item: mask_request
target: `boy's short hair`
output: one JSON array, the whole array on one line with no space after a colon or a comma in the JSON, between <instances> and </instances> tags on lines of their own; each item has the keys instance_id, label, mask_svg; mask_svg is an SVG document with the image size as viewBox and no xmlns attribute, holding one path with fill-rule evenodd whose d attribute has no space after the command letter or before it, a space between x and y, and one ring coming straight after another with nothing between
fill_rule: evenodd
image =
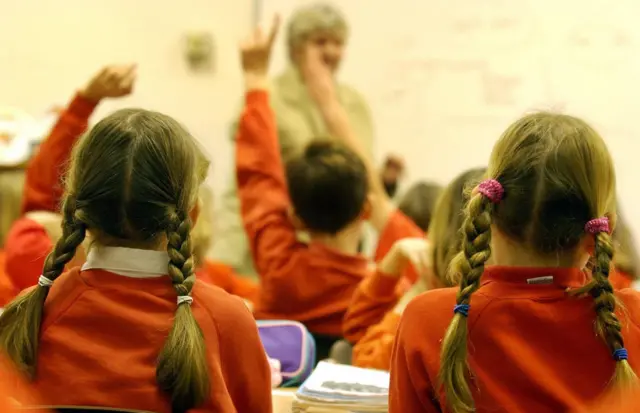
<instances>
[{"instance_id":1,"label":"boy's short hair","mask_svg":"<svg viewBox=\"0 0 640 413\"><path fill-rule=\"evenodd\" d=\"M362 212L369 190L367 170L363 162L357 154L339 143L324 139L317 139L309 143L301 154L290 160L286 166L286 172L290 196L296 215L300 218L309 231L334 235L356 220Z\"/></svg>"}]
</instances>

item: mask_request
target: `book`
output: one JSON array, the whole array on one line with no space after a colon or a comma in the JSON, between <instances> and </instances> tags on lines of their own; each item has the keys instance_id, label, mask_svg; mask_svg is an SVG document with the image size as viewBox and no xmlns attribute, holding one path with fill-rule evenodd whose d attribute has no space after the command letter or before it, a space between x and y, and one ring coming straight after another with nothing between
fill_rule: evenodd
<instances>
[{"instance_id":1,"label":"book","mask_svg":"<svg viewBox=\"0 0 640 413\"><path fill-rule=\"evenodd\" d=\"M293 412L297 413L344 412L358 413L363 412L384 412L388 411L389 373L385 371L361 368L326 362L320 362L308 379L304 382L295 395L293 402Z\"/></svg>"}]
</instances>

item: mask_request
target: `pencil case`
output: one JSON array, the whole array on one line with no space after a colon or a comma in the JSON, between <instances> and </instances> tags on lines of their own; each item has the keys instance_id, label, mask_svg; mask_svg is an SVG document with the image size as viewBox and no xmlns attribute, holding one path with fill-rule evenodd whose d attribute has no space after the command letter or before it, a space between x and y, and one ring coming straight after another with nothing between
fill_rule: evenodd
<instances>
[{"instance_id":1,"label":"pencil case","mask_svg":"<svg viewBox=\"0 0 640 413\"><path fill-rule=\"evenodd\" d=\"M305 326L299 322L286 320L258 320L257 323L259 334L263 345L267 354L270 358L279 360L281 365L281 373L283 381L280 387L294 387L301 384L311 373L315 364L315 341Z\"/></svg>"}]
</instances>

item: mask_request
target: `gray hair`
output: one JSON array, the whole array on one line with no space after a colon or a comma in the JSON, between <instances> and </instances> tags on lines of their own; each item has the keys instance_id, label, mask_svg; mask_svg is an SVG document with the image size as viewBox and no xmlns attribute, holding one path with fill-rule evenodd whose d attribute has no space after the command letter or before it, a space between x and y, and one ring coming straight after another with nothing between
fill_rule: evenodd
<instances>
[{"instance_id":1,"label":"gray hair","mask_svg":"<svg viewBox=\"0 0 640 413\"><path fill-rule=\"evenodd\" d=\"M326 3L319 3L302 7L296 10L289 20L287 31L287 41L290 57L298 45L304 43L311 34L320 31L324 31L337 36L342 39L346 39L348 35L348 24L343 14L336 8Z\"/></svg>"}]
</instances>

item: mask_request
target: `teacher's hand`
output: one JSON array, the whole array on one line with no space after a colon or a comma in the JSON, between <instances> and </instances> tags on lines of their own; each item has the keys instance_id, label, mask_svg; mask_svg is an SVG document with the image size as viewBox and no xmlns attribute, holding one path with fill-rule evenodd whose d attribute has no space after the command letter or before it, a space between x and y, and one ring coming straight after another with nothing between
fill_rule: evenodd
<instances>
[{"instance_id":1,"label":"teacher's hand","mask_svg":"<svg viewBox=\"0 0 640 413\"><path fill-rule=\"evenodd\" d=\"M333 76L330 69L323 60L321 50L313 44L309 44L304 51L304 58L301 65L301 72L309 93L313 100L319 105L321 109L338 102L336 93L336 89Z\"/></svg>"}]
</instances>

